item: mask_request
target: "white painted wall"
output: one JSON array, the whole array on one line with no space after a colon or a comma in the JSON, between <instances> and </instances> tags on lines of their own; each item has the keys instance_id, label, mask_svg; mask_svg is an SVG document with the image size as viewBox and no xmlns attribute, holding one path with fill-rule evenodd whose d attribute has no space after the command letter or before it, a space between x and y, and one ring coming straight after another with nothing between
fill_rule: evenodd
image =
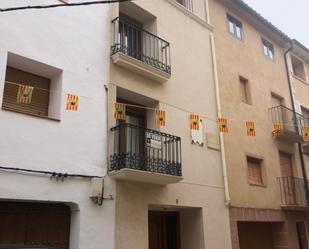
<instances>
[{"instance_id":1,"label":"white painted wall","mask_svg":"<svg viewBox=\"0 0 309 249\"><path fill-rule=\"evenodd\" d=\"M61 108L60 115L60 122L29 116L8 111L0 110L0 166L5 166L70 173L98 175L105 175L107 168L106 139L106 93L103 85L108 84L109 74L109 50L108 37L110 24L107 5L98 5L83 7L70 7L42 10L29 10L0 13L0 104L2 102L7 56L9 52L46 64L62 71L61 80L61 98L62 102L52 108ZM0 171L0 199L56 201L75 203L72 222L71 248L90 249L95 248L114 249L114 201L105 201L102 207L95 206L88 197L90 181L81 179L68 179L63 182L52 181L47 177L10 173ZM21 5L59 3L55 0L0 0L0 8ZM80 94L80 108L78 112L69 112L65 110L65 97L67 93ZM105 182L105 195L114 194L114 182L107 178Z\"/></svg>"}]
</instances>

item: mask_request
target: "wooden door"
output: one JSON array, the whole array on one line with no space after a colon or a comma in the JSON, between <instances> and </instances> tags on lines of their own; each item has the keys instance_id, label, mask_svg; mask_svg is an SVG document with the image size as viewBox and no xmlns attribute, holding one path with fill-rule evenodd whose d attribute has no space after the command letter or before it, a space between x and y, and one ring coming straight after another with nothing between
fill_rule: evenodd
<instances>
[{"instance_id":1,"label":"wooden door","mask_svg":"<svg viewBox=\"0 0 309 249\"><path fill-rule=\"evenodd\" d=\"M70 211L67 206L60 204L21 203L13 202L0 202L0 245L15 246L13 245L28 246L39 246L52 247L56 249L69 249L70 223Z\"/></svg>"},{"instance_id":2,"label":"wooden door","mask_svg":"<svg viewBox=\"0 0 309 249\"><path fill-rule=\"evenodd\" d=\"M179 212L165 212L149 211L149 249L181 249L180 242L180 233Z\"/></svg>"},{"instance_id":3,"label":"wooden door","mask_svg":"<svg viewBox=\"0 0 309 249\"><path fill-rule=\"evenodd\" d=\"M296 197L295 184L294 173L291 154L286 153L282 152L279 152L280 160L281 172L283 180L283 184L284 192L286 200L286 204L291 205L295 205L296 203Z\"/></svg>"},{"instance_id":4,"label":"wooden door","mask_svg":"<svg viewBox=\"0 0 309 249\"><path fill-rule=\"evenodd\" d=\"M308 239L306 227L305 222L297 222L296 224L297 228L297 232L299 244L299 248L302 249L308 249Z\"/></svg>"},{"instance_id":5,"label":"wooden door","mask_svg":"<svg viewBox=\"0 0 309 249\"><path fill-rule=\"evenodd\" d=\"M163 230L163 221L162 216L160 212L149 212L149 249L164 249Z\"/></svg>"},{"instance_id":6,"label":"wooden door","mask_svg":"<svg viewBox=\"0 0 309 249\"><path fill-rule=\"evenodd\" d=\"M127 155L124 164L130 163L134 162L134 165L128 166L131 168L143 170L145 166L144 160L145 150L145 137L146 117L146 113L145 109L128 106L126 108L126 120L119 123L122 124L127 124L127 125L120 127L120 153ZM122 103L126 103L124 100L118 100Z\"/></svg>"}]
</instances>

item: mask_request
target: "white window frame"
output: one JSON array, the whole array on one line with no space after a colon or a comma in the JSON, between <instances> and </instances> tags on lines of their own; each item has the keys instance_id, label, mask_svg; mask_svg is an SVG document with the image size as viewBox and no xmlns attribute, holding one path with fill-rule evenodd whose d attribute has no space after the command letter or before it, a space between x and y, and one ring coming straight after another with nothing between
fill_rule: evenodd
<instances>
[{"instance_id":1,"label":"white window frame","mask_svg":"<svg viewBox=\"0 0 309 249\"><path fill-rule=\"evenodd\" d=\"M227 25L228 31L232 36L241 41L243 40L244 34L243 29L243 25L241 21L240 21L236 18L229 14L227 14Z\"/></svg>"},{"instance_id":2,"label":"white window frame","mask_svg":"<svg viewBox=\"0 0 309 249\"><path fill-rule=\"evenodd\" d=\"M274 45L266 39L265 38L261 38L262 42L262 50L264 51L262 51L265 57L272 61L276 60L275 59L275 56Z\"/></svg>"}]
</instances>

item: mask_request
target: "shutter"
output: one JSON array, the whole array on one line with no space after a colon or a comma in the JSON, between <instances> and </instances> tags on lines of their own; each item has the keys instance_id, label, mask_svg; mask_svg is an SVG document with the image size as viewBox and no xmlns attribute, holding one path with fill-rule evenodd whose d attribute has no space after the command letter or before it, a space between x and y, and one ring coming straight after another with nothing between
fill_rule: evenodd
<instances>
[{"instance_id":1,"label":"shutter","mask_svg":"<svg viewBox=\"0 0 309 249\"><path fill-rule=\"evenodd\" d=\"M291 155L286 153L280 152L280 162L282 174L282 177L293 177L294 175L293 171Z\"/></svg>"},{"instance_id":2,"label":"shutter","mask_svg":"<svg viewBox=\"0 0 309 249\"><path fill-rule=\"evenodd\" d=\"M50 84L50 80L46 78L22 71L11 67L7 67L6 75L6 79L4 87L3 101L2 106L5 109L36 115L43 116L48 116L49 95ZM18 84L22 84L32 86L34 87L32 98L30 104L17 104L17 97L19 86Z\"/></svg>"},{"instance_id":3,"label":"shutter","mask_svg":"<svg viewBox=\"0 0 309 249\"><path fill-rule=\"evenodd\" d=\"M253 184L262 185L263 185L263 181L261 165L261 161L257 159L252 158L248 158L247 160L248 168L248 173L249 183Z\"/></svg>"}]
</instances>

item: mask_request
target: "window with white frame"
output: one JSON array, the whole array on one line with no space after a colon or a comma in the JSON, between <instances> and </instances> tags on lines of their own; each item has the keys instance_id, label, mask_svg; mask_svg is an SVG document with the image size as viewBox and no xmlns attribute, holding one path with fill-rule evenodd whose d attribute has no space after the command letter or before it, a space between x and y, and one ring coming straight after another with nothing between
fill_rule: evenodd
<instances>
[{"instance_id":1,"label":"window with white frame","mask_svg":"<svg viewBox=\"0 0 309 249\"><path fill-rule=\"evenodd\" d=\"M177 0L175 1L182 5L186 8L191 11L193 11L193 0Z\"/></svg>"},{"instance_id":2,"label":"window with white frame","mask_svg":"<svg viewBox=\"0 0 309 249\"><path fill-rule=\"evenodd\" d=\"M272 60L274 60L274 48L272 44L273 43L271 43L268 41L262 38L263 52L265 56Z\"/></svg>"},{"instance_id":3,"label":"window with white frame","mask_svg":"<svg viewBox=\"0 0 309 249\"><path fill-rule=\"evenodd\" d=\"M227 15L228 25L228 30L230 34L231 34L238 39L241 40L243 39L243 30L242 23L240 21L233 17L229 15Z\"/></svg>"},{"instance_id":4,"label":"window with white frame","mask_svg":"<svg viewBox=\"0 0 309 249\"><path fill-rule=\"evenodd\" d=\"M291 55L291 60L293 72L294 76L295 76L305 81L306 81L306 75L304 62L300 59L295 56Z\"/></svg>"}]
</instances>

